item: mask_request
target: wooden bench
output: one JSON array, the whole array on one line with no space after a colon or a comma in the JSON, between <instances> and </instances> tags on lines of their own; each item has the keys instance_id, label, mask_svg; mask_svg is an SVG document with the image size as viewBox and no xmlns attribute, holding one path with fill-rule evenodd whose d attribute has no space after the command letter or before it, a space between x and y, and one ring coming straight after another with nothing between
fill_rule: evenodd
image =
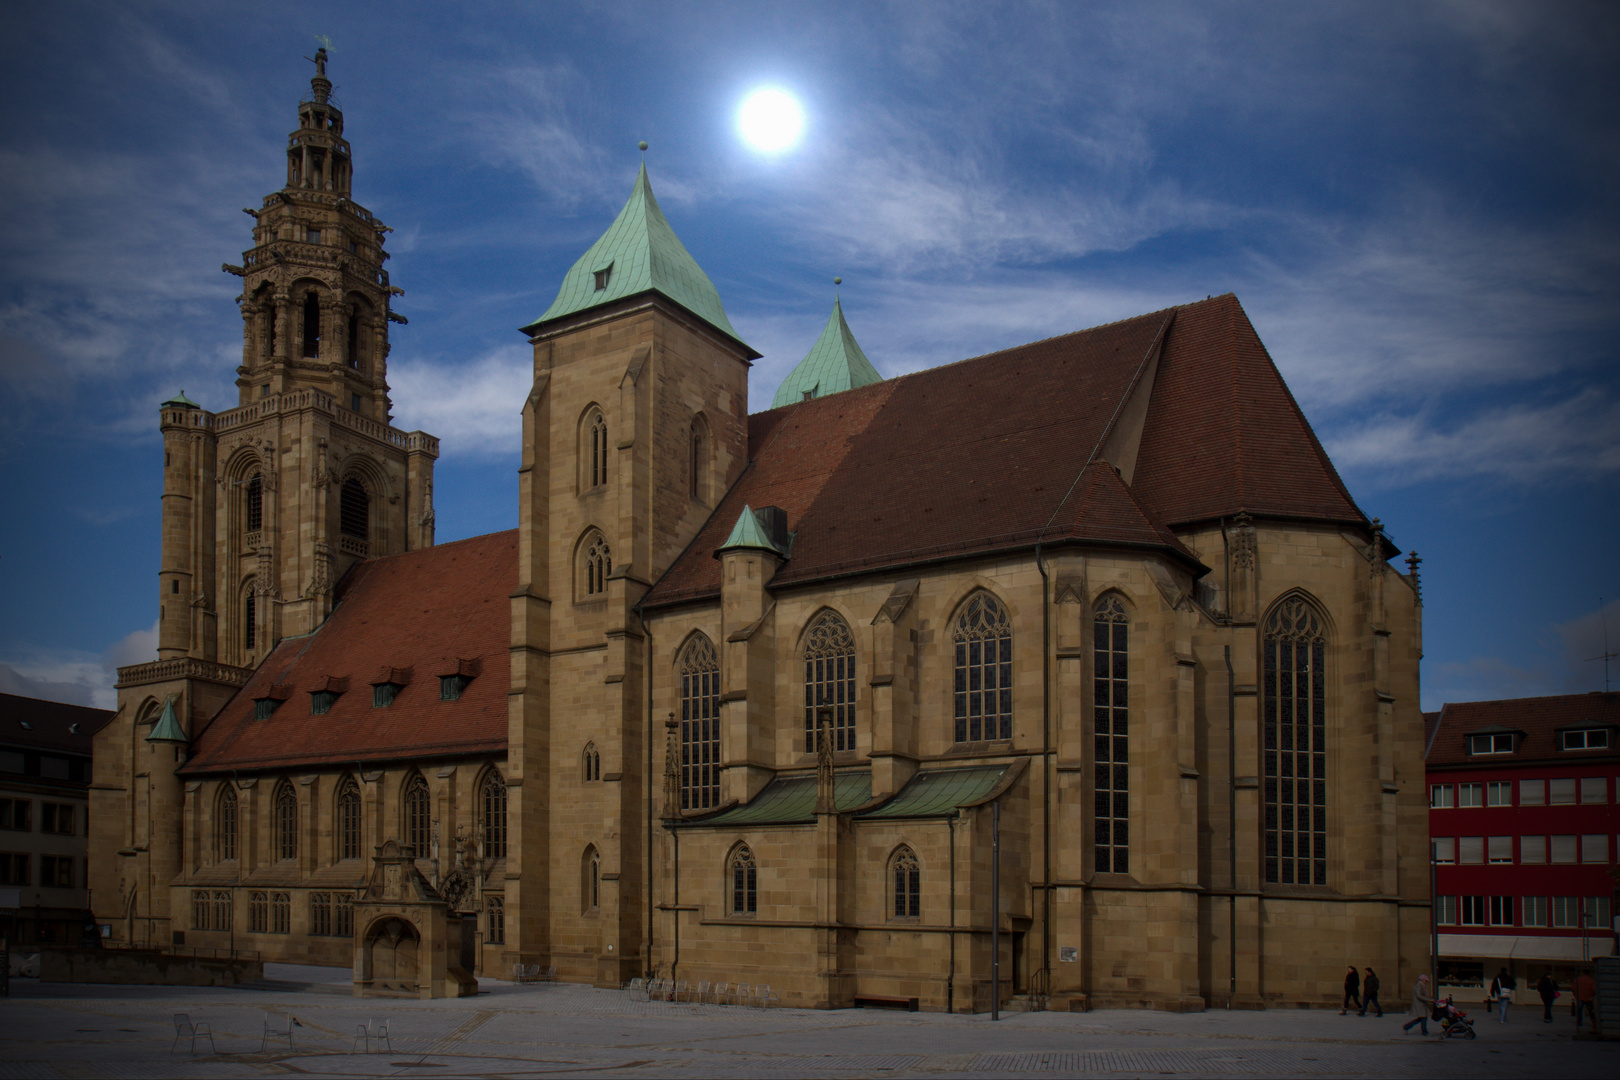
<instances>
[{"instance_id":1,"label":"wooden bench","mask_svg":"<svg viewBox=\"0 0 1620 1080\"><path fill-rule=\"evenodd\" d=\"M858 1008L879 1008L902 1009L911 1012L919 1011L919 999L915 997L906 997L878 995L856 995L854 999L854 1006Z\"/></svg>"}]
</instances>

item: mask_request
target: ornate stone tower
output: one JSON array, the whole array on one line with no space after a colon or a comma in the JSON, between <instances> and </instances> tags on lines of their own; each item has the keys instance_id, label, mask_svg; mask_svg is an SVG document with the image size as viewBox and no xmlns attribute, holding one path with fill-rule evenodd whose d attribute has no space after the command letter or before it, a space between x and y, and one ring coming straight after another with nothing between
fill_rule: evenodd
<instances>
[{"instance_id":1,"label":"ornate stone tower","mask_svg":"<svg viewBox=\"0 0 1620 1080\"><path fill-rule=\"evenodd\" d=\"M357 561L433 545L432 484L437 438L392 428L386 371L389 323L406 321L391 311L383 241L388 228L351 199L352 163L340 110L332 103L324 50L317 51L310 95L299 105L299 127L289 137L286 184L254 210L253 245L228 272L242 277L243 357L237 371L238 407L212 414L180 394L159 406L163 449L162 539L159 575L159 661L119 669L119 713L99 737L97 816L112 831L100 840L152 863L137 873L131 860L118 880L97 880L98 908L116 894L135 938L163 939L167 925L165 890L138 895L134 882L170 879L180 854L161 838L179 838L162 820L178 813L178 782L172 774L189 741L281 638L315 630L331 610L334 583ZM138 820L144 833L120 835L117 822Z\"/></svg>"}]
</instances>

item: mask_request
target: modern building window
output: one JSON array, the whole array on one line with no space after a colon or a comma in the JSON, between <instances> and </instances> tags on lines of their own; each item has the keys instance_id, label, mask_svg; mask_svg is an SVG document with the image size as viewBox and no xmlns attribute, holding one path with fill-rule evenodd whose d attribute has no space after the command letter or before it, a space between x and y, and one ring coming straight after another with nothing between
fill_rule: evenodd
<instances>
[{"instance_id":1,"label":"modern building window","mask_svg":"<svg viewBox=\"0 0 1620 1080\"><path fill-rule=\"evenodd\" d=\"M680 666L681 705L679 735L680 745L680 796L682 809L704 809L717 805L719 800L720 727L718 712L719 700L719 678L717 653L706 635L695 634L683 651Z\"/></svg>"},{"instance_id":2,"label":"modern building window","mask_svg":"<svg viewBox=\"0 0 1620 1080\"><path fill-rule=\"evenodd\" d=\"M1454 796L1452 784L1433 784L1431 788L1431 800L1430 805L1431 809L1448 809L1453 806Z\"/></svg>"},{"instance_id":3,"label":"modern building window","mask_svg":"<svg viewBox=\"0 0 1620 1080\"><path fill-rule=\"evenodd\" d=\"M282 860L297 858L298 853L298 830L299 810L297 797L291 786L283 783L276 795L273 805L274 834L276 858Z\"/></svg>"},{"instance_id":4,"label":"modern building window","mask_svg":"<svg viewBox=\"0 0 1620 1080\"><path fill-rule=\"evenodd\" d=\"M431 857L431 801L427 782L419 773L413 775L405 786L402 799L403 829L406 845L412 849L414 857L421 859Z\"/></svg>"},{"instance_id":5,"label":"modern building window","mask_svg":"<svg viewBox=\"0 0 1620 1080\"><path fill-rule=\"evenodd\" d=\"M1545 864L1547 860L1547 837L1543 835L1522 835L1519 839L1520 862L1524 864Z\"/></svg>"},{"instance_id":6,"label":"modern building window","mask_svg":"<svg viewBox=\"0 0 1620 1080\"><path fill-rule=\"evenodd\" d=\"M1580 779L1580 801L1582 805L1603 804L1608 803L1608 783L1606 777L1586 777Z\"/></svg>"},{"instance_id":7,"label":"modern building window","mask_svg":"<svg viewBox=\"0 0 1620 1080\"><path fill-rule=\"evenodd\" d=\"M734 915L757 915L757 867L751 850L745 845L739 845L728 860L728 872L731 899L730 913Z\"/></svg>"},{"instance_id":8,"label":"modern building window","mask_svg":"<svg viewBox=\"0 0 1620 1080\"><path fill-rule=\"evenodd\" d=\"M379 708L388 707L394 702L403 687L400 683L385 683L375 684L373 688L373 708Z\"/></svg>"},{"instance_id":9,"label":"modern building window","mask_svg":"<svg viewBox=\"0 0 1620 1080\"><path fill-rule=\"evenodd\" d=\"M580 595L589 598L606 595L606 581L612 570L610 548L603 534L593 531L581 545L582 557L581 563L582 587Z\"/></svg>"},{"instance_id":10,"label":"modern building window","mask_svg":"<svg viewBox=\"0 0 1620 1080\"><path fill-rule=\"evenodd\" d=\"M1263 707L1265 791L1265 879L1267 883L1327 885L1327 844L1325 636L1320 618L1312 607L1297 597L1280 604L1267 620L1263 649Z\"/></svg>"},{"instance_id":11,"label":"modern building window","mask_svg":"<svg viewBox=\"0 0 1620 1080\"><path fill-rule=\"evenodd\" d=\"M1512 806L1512 781L1491 781L1486 783L1486 805L1492 807Z\"/></svg>"},{"instance_id":12,"label":"modern building window","mask_svg":"<svg viewBox=\"0 0 1620 1080\"><path fill-rule=\"evenodd\" d=\"M362 857L363 831L362 802L360 790L353 778L349 777L342 782L337 799L338 837L338 858L342 860L358 859Z\"/></svg>"},{"instance_id":13,"label":"modern building window","mask_svg":"<svg viewBox=\"0 0 1620 1080\"><path fill-rule=\"evenodd\" d=\"M1129 838L1128 616L1122 601L1116 594L1103 598L1094 609L1093 641L1094 811L1094 869L1100 873L1129 873Z\"/></svg>"},{"instance_id":14,"label":"modern building window","mask_svg":"<svg viewBox=\"0 0 1620 1080\"><path fill-rule=\"evenodd\" d=\"M1510 732L1469 735L1469 755L1483 755L1512 753L1514 749L1514 735Z\"/></svg>"},{"instance_id":15,"label":"modern building window","mask_svg":"<svg viewBox=\"0 0 1620 1080\"><path fill-rule=\"evenodd\" d=\"M1513 838L1509 836L1490 836L1487 843L1487 857L1490 864L1511 864L1513 860Z\"/></svg>"},{"instance_id":16,"label":"modern building window","mask_svg":"<svg viewBox=\"0 0 1620 1080\"><path fill-rule=\"evenodd\" d=\"M31 816L32 802L28 799L8 799L0 799L0 829L15 831L31 831ZM19 765L17 772L23 771Z\"/></svg>"},{"instance_id":17,"label":"modern building window","mask_svg":"<svg viewBox=\"0 0 1620 1080\"><path fill-rule=\"evenodd\" d=\"M1581 862L1587 864L1607 864L1609 860L1609 847L1607 834L1588 834L1580 836L1580 846Z\"/></svg>"},{"instance_id":18,"label":"modern building window","mask_svg":"<svg viewBox=\"0 0 1620 1080\"><path fill-rule=\"evenodd\" d=\"M953 626L954 666L954 738L957 743L1010 739L1012 722L1012 653L1010 621L1002 604L989 593L979 592L970 597Z\"/></svg>"},{"instance_id":19,"label":"modern building window","mask_svg":"<svg viewBox=\"0 0 1620 1080\"><path fill-rule=\"evenodd\" d=\"M440 676L442 701L458 701L472 680L471 676L460 674Z\"/></svg>"},{"instance_id":20,"label":"modern building window","mask_svg":"<svg viewBox=\"0 0 1620 1080\"><path fill-rule=\"evenodd\" d=\"M41 832L72 836L75 832L75 809L74 805L44 802L41 805Z\"/></svg>"},{"instance_id":21,"label":"modern building window","mask_svg":"<svg viewBox=\"0 0 1620 1080\"><path fill-rule=\"evenodd\" d=\"M72 888L74 883L73 866L73 858L69 856L40 855L40 879L38 883L40 887Z\"/></svg>"},{"instance_id":22,"label":"modern building window","mask_svg":"<svg viewBox=\"0 0 1620 1080\"><path fill-rule=\"evenodd\" d=\"M920 863L910 846L903 845L895 851L891 861L891 878L893 885L893 914L895 918L918 918L920 914Z\"/></svg>"},{"instance_id":23,"label":"modern building window","mask_svg":"<svg viewBox=\"0 0 1620 1080\"><path fill-rule=\"evenodd\" d=\"M1521 898L1522 924L1527 927L1546 927L1548 923L1548 898L1543 896L1525 896Z\"/></svg>"},{"instance_id":24,"label":"modern building window","mask_svg":"<svg viewBox=\"0 0 1620 1080\"><path fill-rule=\"evenodd\" d=\"M1584 926L1588 929L1610 930L1612 928L1610 915L1611 907L1611 899L1607 897L1588 897L1583 899Z\"/></svg>"},{"instance_id":25,"label":"modern building window","mask_svg":"<svg viewBox=\"0 0 1620 1080\"><path fill-rule=\"evenodd\" d=\"M269 922L269 900L268 893L264 891L252 891L249 897L249 933L263 933L268 932Z\"/></svg>"},{"instance_id":26,"label":"modern building window","mask_svg":"<svg viewBox=\"0 0 1620 1080\"><path fill-rule=\"evenodd\" d=\"M600 780L600 756L593 743L587 743L582 754L583 779L588 782Z\"/></svg>"},{"instance_id":27,"label":"modern building window","mask_svg":"<svg viewBox=\"0 0 1620 1080\"><path fill-rule=\"evenodd\" d=\"M1545 780L1519 780L1520 800L1520 806L1536 806L1545 805L1546 799L1546 784Z\"/></svg>"},{"instance_id":28,"label":"modern building window","mask_svg":"<svg viewBox=\"0 0 1620 1080\"><path fill-rule=\"evenodd\" d=\"M318 358L321 333L320 307L316 293L311 292L306 295L302 310L302 328L303 332L302 355L306 358Z\"/></svg>"},{"instance_id":29,"label":"modern building window","mask_svg":"<svg viewBox=\"0 0 1620 1080\"><path fill-rule=\"evenodd\" d=\"M25 853L9 853L0 853L0 885L29 885L30 856Z\"/></svg>"},{"instance_id":30,"label":"modern building window","mask_svg":"<svg viewBox=\"0 0 1620 1080\"><path fill-rule=\"evenodd\" d=\"M1573 864L1577 862L1577 836L1572 834L1550 836L1550 862L1554 864Z\"/></svg>"},{"instance_id":31,"label":"modern building window","mask_svg":"<svg viewBox=\"0 0 1620 1080\"><path fill-rule=\"evenodd\" d=\"M271 894L271 932L281 934L290 933L290 922L291 902L289 892L278 891Z\"/></svg>"},{"instance_id":32,"label":"modern building window","mask_svg":"<svg viewBox=\"0 0 1620 1080\"><path fill-rule=\"evenodd\" d=\"M1441 925L1458 925L1457 897L1448 895L1434 897L1434 901L1436 922Z\"/></svg>"},{"instance_id":33,"label":"modern building window","mask_svg":"<svg viewBox=\"0 0 1620 1080\"><path fill-rule=\"evenodd\" d=\"M834 751L854 750L856 746L855 706L856 702L856 661L854 640L848 625L840 615L825 608L813 621L806 636L804 654L805 752L813 754L817 749L817 730L824 717L831 725Z\"/></svg>"},{"instance_id":34,"label":"modern building window","mask_svg":"<svg viewBox=\"0 0 1620 1080\"><path fill-rule=\"evenodd\" d=\"M216 861L229 861L237 858L237 821L238 799L233 782L227 781L220 791L215 805L214 844Z\"/></svg>"},{"instance_id":35,"label":"modern building window","mask_svg":"<svg viewBox=\"0 0 1620 1080\"><path fill-rule=\"evenodd\" d=\"M1452 837L1435 837L1431 839L1434 861L1438 864L1454 864L1456 860L1456 839Z\"/></svg>"},{"instance_id":36,"label":"modern building window","mask_svg":"<svg viewBox=\"0 0 1620 1080\"><path fill-rule=\"evenodd\" d=\"M343 536L362 541L369 538L369 495L364 485L358 477L350 476L343 483L340 490L340 532Z\"/></svg>"},{"instance_id":37,"label":"modern building window","mask_svg":"<svg viewBox=\"0 0 1620 1080\"><path fill-rule=\"evenodd\" d=\"M1560 742L1562 750L1580 750L1607 749L1610 744L1610 734L1608 729L1597 728L1561 732Z\"/></svg>"},{"instance_id":38,"label":"modern building window","mask_svg":"<svg viewBox=\"0 0 1620 1080\"><path fill-rule=\"evenodd\" d=\"M1466 895L1461 897L1461 914L1460 925L1469 926L1484 926L1486 919L1486 897Z\"/></svg>"},{"instance_id":39,"label":"modern building window","mask_svg":"<svg viewBox=\"0 0 1620 1080\"><path fill-rule=\"evenodd\" d=\"M604 415L600 409L594 408L587 413L581 429L581 455L582 491L590 491L604 486L607 481L608 453L608 431Z\"/></svg>"},{"instance_id":40,"label":"modern building window","mask_svg":"<svg viewBox=\"0 0 1620 1080\"><path fill-rule=\"evenodd\" d=\"M506 857L508 791L503 779L497 772L491 770L482 785L481 813L484 844L484 857L495 859Z\"/></svg>"},{"instance_id":41,"label":"modern building window","mask_svg":"<svg viewBox=\"0 0 1620 1080\"><path fill-rule=\"evenodd\" d=\"M1562 928L1571 929L1579 927L1581 902L1579 897L1565 897L1556 896L1550 897L1551 923L1552 928Z\"/></svg>"},{"instance_id":42,"label":"modern building window","mask_svg":"<svg viewBox=\"0 0 1620 1080\"><path fill-rule=\"evenodd\" d=\"M486 944L504 944L505 940L504 935L504 898L497 896L489 896L485 898L486 914Z\"/></svg>"},{"instance_id":43,"label":"modern building window","mask_svg":"<svg viewBox=\"0 0 1620 1080\"><path fill-rule=\"evenodd\" d=\"M339 696L337 692L327 690L311 692L311 715L326 715Z\"/></svg>"},{"instance_id":44,"label":"modern building window","mask_svg":"<svg viewBox=\"0 0 1620 1080\"><path fill-rule=\"evenodd\" d=\"M583 854L581 862L581 908L584 913L589 914L599 910L600 900L600 856L594 845L588 845Z\"/></svg>"},{"instance_id":45,"label":"modern building window","mask_svg":"<svg viewBox=\"0 0 1620 1080\"><path fill-rule=\"evenodd\" d=\"M1572 778L1561 778L1549 780L1549 797L1548 801L1550 805L1572 805L1576 803L1576 780Z\"/></svg>"},{"instance_id":46,"label":"modern building window","mask_svg":"<svg viewBox=\"0 0 1620 1080\"><path fill-rule=\"evenodd\" d=\"M1458 863L1467 865L1484 864L1484 837L1468 837L1459 838L1459 847Z\"/></svg>"},{"instance_id":47,"label":"modern building window","mask_svg":"<svg viewBox=\"0 0 1620 1080\"><path fill-rule=\"evenodd\" d=\"M1491 926L1511 926L1515 925L1514 914L1514 896L1490 896L1489 901L1489 920Z\"/></svg>"},{"instance_id":48,"label":"modern building window","mask_svg":"<svg viewBox=\"0 0 1620 1080\"><path fill-rule=\"evenodd\" d=\"M1457 804L1458 808L1477 808L1483 806L1483 784L1479 782L1458 784L1458 797Z\"/></svg>"}]
</instances>

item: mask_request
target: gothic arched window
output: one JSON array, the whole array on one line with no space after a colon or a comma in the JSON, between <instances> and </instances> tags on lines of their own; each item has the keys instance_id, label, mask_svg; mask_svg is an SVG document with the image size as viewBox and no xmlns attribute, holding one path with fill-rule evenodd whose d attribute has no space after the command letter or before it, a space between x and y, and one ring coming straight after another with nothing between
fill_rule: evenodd
<instances>
[{"instance_id":1,"label":"gothic arched window","mask_svg":"<svg viewBox=\"0 0 1620 1080\"><path fill-rule=\"evenodd\" d=\"M590 913L598 910L600 901L600 856L594 845L587 845L581 861L581 906L583 912Z\"/></svg>"},{"instance_id":2,"label":"gothic arched window","mask_svg":"<svg viewBox=\"0 0 1620 1080\"><path fill-rule=\"evenodd\" d=\"M954 705L956 743L1011 738L1012 702L1011 663L1012 655L1010 621L1001 603L989 593L980 592L973 595L964 606L953 628L955 656Z\"/></svg>"},{"instance_id":3,"label":"gothic arched window","mask_svg":"<svg viewBox=\"0 0 1620 1080\"><path fill-rule=\"evenodd\" d=\"M362 802L358 786L352 777L344 780L340 787L337 801L338 835L338 858L344 860L361 858L363 835Z\"/></svg>"},{"instance_id":4,"label":"gothic arched window","mask_svg":"<svg viewBox=\"0 0 1620 1080\"><path fill-rule=\"evenodd\" d=\"M484 844L484 856L488 858L504 858L506 854L507 828L507 787L499 773L491 769L482 786L481 799L481 821Z\"/></svg>"},{"instance_id":5,"label":"gothic arched window","mask_svg":"<svg viewBox=\"0 0 1620 1080\"><path fill-rule=\"evenodd\" d=\"M318 357L319 351L321 327L320 308L319 301L316 293L312 291L306 294L303 306L303 336L302 355L306 358Z\"/></svg>"},{"instance_id":6,"label":"gothic arched window","mask_svg":"<svg viewBox=\"0 0 1620 1080\"><path fill-rule=\"evenodd\" d=\"M340 531L342 535L365 541L369 535L369 496L363 483L358 477L350 476L343 482L340 492Z\"/></svg>"},{"instance_id":7,"label":"gothic arched window","mask_svg":"<svg viewBox=\"0 0 1620 1080\"><path fill-rule=\"evenodd\" d=\"M1128 617L1121 598L1112 594L1099 601L1094 612L1093 643L1094 665L1094 864L1097 872L1129 873L1128 710Z\"/></svg>"},{"instance_id":8,"label":"gothic arched window","mask_svg":"<svg viewBox=\"0 0 1620 1080\"><path fill-rule=\"evenodd\" d=\"M350 305L347 322L346 346L347 352L347 363L350 368L358 370L360 366L361 340L360 341L361 326L358 307L354 305Z\"/></svg>"},{"instance_id":9,"label":"gothic arched window","mask_svg":"<svg viewBox=\"0 0 1620 1080\"><path fill-rule=\"evenodd\" d=\"M298 799L292 787L284 782L278 790L273 803L273 819L276 857L280 860L295 859L298 854L298 828L299 814Z\"/></svg>"},{"instance_id":10,"label":"gothic arched window","mask_svg":"<svg viewBox=\"0 0 1620 1080\"><path fill-rule=\"evenodd\" d=\"M592 741L586 744L582 754L583 779L588 782L600 779L600 756Z\"/></svg>"},{"instance_id":11,"label":"gothic arched window","mask_svg":"<svg viewBox=\"0 0 1620 1080\"><path fill-rule=\"evenodd\" d=\"M403 830L406 845L412 848L415 858L431 858L431 800L426 780L418 773L413 775L406 785L402 798Z\"/></svg>"},{"instance_id":12,"label":"gothic arched window","mask_svg":"<svg viewBox=\"0 0 1620 1080\"><path fill-rule=\"evenodd\" d=\"M813 621L806 637L805 652L805 752L814 753L817 747L817 729L823 716L832 723L834 751L855 750L855 704L856 700L855 647L853 636L845 620L834 611L826 609Z\"/></svg>"},{"instance_id":13,"label":"gothic arched window","mask_svg":"<svg viewBox=\"0 0 1620 1080\"><path fill-rule=\"evenodd\" d=\"M215 807L214 836L215 857L217 862L237 859L237 819L238 801L234 785L227 782L220 792Z\"/></svg>"},{"instance_id":14,"label":"gothic arched window","mask_svg":"<svg viewBox=\"0 0 1620 1080\"><path fill-rule=\"evenodd\" d=\"M582 490L589 491L607 484L608 448L608 431L604 415L600 409L593 407L587 414L582 425L580 453Z\"/></svg>"},{"instance_id":15,"label":"gothic arched window","mask_svg":"<svg viewBox=\"0 0 1620 1080\"><path fill-rule=\"evenodd\" d=\"M732 853L728 861L727 870L730 889L730 913L734 915L757 915L757 867L753 854L746 844L740 844Z\"/></svg>"},{"instance_id":16,"label":"gothic arched window","mask_svg":"<svg viewBox=\"0 0 1620 1080\"><path fill-rule=\"evenodd\" d=\"M681 761L680 786L682 809L704 809L718 805L720 748L718 659L714 647L707 637L697 633L683 651L679 667L681 695L680 743Z\"/></svg>"},{"instance_id":17,"label":"gothic arched window","mask_svg":"<svg viewBox=\"0 0 1620 1080\"><path fill-rule=\"evenodd\" d=\"M920 914L920 865L912 849L903 844L895 852L891 859L891 878L893 885L893 914L895 918L917 918Z\"/></svg>"},{"instance_id":18,"label":"gothic arched window","mask_svg":"<svg viewBox=\"0 0 1620 1080\"><path fill-rule=\"evenodd\" d=\"M1283 600L1266 619L1263 644L1263 719L1265 826L1265 881L1279 884L1327 884L1326 809L1325 634L1321 617L1305 600L1296 597Z\"/></svg>"},{"instance_id":19,"label":"gothic arched window","mask_svg":"<svg viewBox=\"0 0 1620 1080\"><path fill-rule=\"evenodd\" d=\"M588 598L605 594L606 589L605 582L612 569L610 550L606 540L600 533L593 531L582 544L581 570L582 574L582 586L581 595Z\"/></svg>"},{"instance_id":20,"label":"gothic arched window","mask_svg":"<svg viewBox=\"0 0 1620 1080\"><path fill-rule=\"evenodd\" d=\"M263 523L263 487L261 473L255 472L248 479L244 495L244 514L247 531L261 530Z\"/></svg>"},{"instance_id":21,"label":"gothic arched window","mask_svg":"<svg viewBox=\"0 0 1620 1080\"><path fill-rule=\"evenodd\" d=\"M244 589L243 600L243 649L250 652L256 648L256 583L255 579L249 579Z\"/></svg>"},{"instance_id":22,"label":"gothic arched window","mask_svg":"<svg viewBox=\"0 0 1620 1080\"><path fill-rule=\"evenodd\" d=\"M705 496L705 481L709 451L706 419L700 414L693 419L689 434L689 497L702 501Z\"/></svg>"}]
</instances>

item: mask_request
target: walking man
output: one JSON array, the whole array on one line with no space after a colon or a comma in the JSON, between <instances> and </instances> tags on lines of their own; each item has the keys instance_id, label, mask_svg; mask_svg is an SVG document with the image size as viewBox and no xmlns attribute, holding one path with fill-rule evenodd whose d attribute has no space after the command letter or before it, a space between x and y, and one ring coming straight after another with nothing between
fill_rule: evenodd
<instances>
[{"instance_id":1,"label":"walking man","mask_svg":"<svg viewBox=\"0 0 1620 1080\"><path fill-rule=\"evenodd\" d=\"M1374 970L1370 966L1365 969L1365 975L1361 985L1362 993L1361 1006L1358 1016L1365 1016L1369 1007L1373 1008L1378 1018L1383 1016L1381 1006L1378 1001L1380 982Z\"/></svg>"},{"instance_id":2,"label":"walking man","mask_svg":"<svg viewBox=\"0 0 1620 1080\"><path fill-rule=\"evenodd\" d=\"M1595 1035L1598 1031L1598 1023L1595 1011L1596 983L1589 971L1583 970L1577 977L1574 984L1576 1031L1581 1031L1583 1017L1588 1016L1592 1018L1592 1030Z\"/></svg>"},{"instance_id":3,"label":"walking man","mask_svg":"<svg viewBox=\"0 0 1620 1080\"><path fill-rule=\"evenodd\" d=\"M1420 1026L1420 1035L1427 1036L1427 1024L1433 1004L1433 999L1430 991L1428 974L1421 974L1413 987L1409 1015L1413 1016L1403 1027L1403 1033L1408 1032L1414 1026Z\"/></svg>"},{"instance_id":4,"label":"walking man","mask_svg":"<svg viewBox=\"0 0 1620 1080\"><path fill-rule=\"evenodd\" d=\"M1354 965L1350 965L1344 981L1344 996L1340 1015L1346 1015L1351 1007L1360 1008L1359 996L1360 992L1360 977L1357 969Z\"/></svg>"},{"instance_id":5,"label":"walking man","mask_svg":"<svg viewBox=\"0 0 1620 1080\"><path fill-rule=\"evenodd\" d=\"M1537 986L1537 991L1544 1004L1544 1023L1553 1023L1552 1008L1553 1001L1557 998L1559 991L1558 984L1549 971L1544 974Z\"/></svg>"}]
</instances>

